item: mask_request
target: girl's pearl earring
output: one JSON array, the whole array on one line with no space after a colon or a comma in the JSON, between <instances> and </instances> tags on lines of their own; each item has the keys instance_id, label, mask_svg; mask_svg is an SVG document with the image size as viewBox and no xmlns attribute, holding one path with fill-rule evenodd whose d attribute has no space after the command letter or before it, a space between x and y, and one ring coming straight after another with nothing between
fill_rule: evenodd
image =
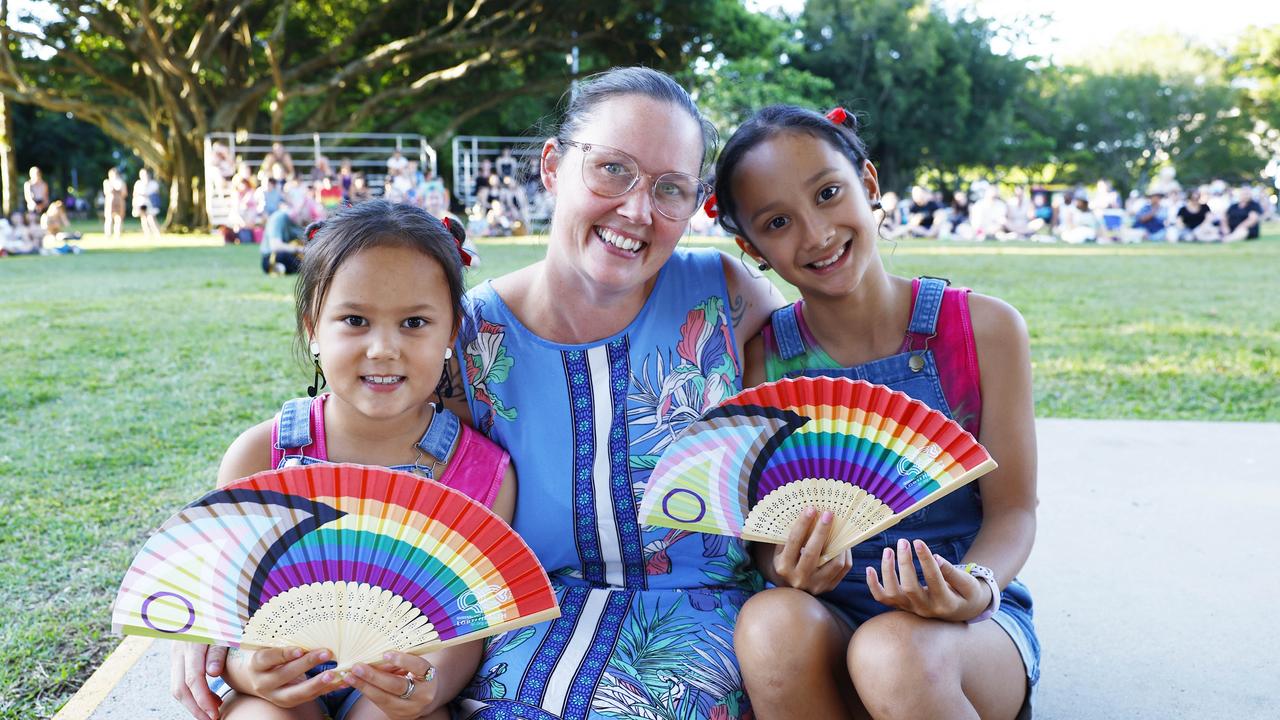
<instances>
[{"instance_id":1,"label":"girl's pearl earring","mask_svg":"<svg viewBox=\"0 0 1280 720\"><path fill-rule=\"evenodd\" d=\"M452 347L446 347L444 353L444 359L447 360L451 359L452 355Z\"/></svg>"}]
</instances>

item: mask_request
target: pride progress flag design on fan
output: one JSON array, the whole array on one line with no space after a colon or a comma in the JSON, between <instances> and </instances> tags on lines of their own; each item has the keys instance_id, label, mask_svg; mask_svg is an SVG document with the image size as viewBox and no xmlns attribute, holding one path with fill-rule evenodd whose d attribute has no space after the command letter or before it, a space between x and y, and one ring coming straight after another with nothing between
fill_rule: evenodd
<instances>
[{"instance_id":1,"label":"pride progress flag design on fan","mask_svg":"<svg viewBox=\"0 0 1280 720\"><path fill-rule=\"evenodd\" d=\"M264 627L246 642L246 629L258 615L277 625L301 613L329 613L332 625L382 623L392 635L409 624L425 651L557 616L558 610L544 570L522 540L499 517L461 493L434 482L383 468L348 465L312 465L259 474L212 492L178 512L148 540L125 575L112 617L117 631L237 646L263 646L280 628ZM377 601L379 610L343 610L331 599L335 593L349 603ZM300 601L303 594L324 591L317 610ZM291 614L279 614L285 604Z\"/></svg>"}]
</instances>

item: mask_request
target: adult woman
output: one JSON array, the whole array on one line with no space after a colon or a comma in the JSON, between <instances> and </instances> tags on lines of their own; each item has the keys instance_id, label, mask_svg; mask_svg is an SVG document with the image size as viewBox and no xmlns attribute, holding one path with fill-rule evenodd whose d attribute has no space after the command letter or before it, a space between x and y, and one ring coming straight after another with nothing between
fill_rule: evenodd
<instances>
[{"instance_id":1,"label":"adult woman","mask_svg":"<svg viewBox=\"0 0 1280 720\"><path fill-rule=\"evenodd\" d=\"M24 195L28 212L43 213L48 209L50 200L48 184L43 178L40 168L32 166L29 171L29 178L24 184Z\"/></svg>"},{"instance_id":2,"label":"adult woman","mask_svg":"<svg viewBox=\"0 0 1280 720\"><path fill-rule=\"evenodd\" d=\"M108 170L108 175L103 184L104 208L104 235L109 238L119 239L122 231L122 226L125 216L128 187L117 168L113 167Z\"/></svg>"},{"instance_id":3,"label":"adult woman","mask_svg":"<svg viewBox=\"0 0 1280 720\"><path fill-rule=\"evenodd\" d=\"M133 200L132 214L140 220L144 236L147 240L156 240L160 239L160 233L156 220L160 202L158 182L151 177L150 172L145 168L141 168L132 190Z\"/></svg>"},{"instance_id":4,"label":"adult woman","mask_svg":"<svg viewBox=\"0 0 1280 720\"><path fill-rule=\"evenodd\" d=\"M563 613L561 619L494 639L460 709L462 718L742 717L748 711L731 645L734 618L756 580L740 543L726 538L640 527L636 518L638 497L656 456L685 425L741 387L741 348L781 299L771 285L719 251L675 247L706 191L700 175L709 128L684 90L662 72L622 67L581 82L556 135L543 143L541 181L556 201L545 260L473 289L457 350L466 375L460 379L475 425L507 449L522 474L515 525L553 577Z\"/></svg>"},{"instance_id":5,"label":"adult woman","mask_svg":"<svg viewBox=\"0 0 1280 720\"><path fill-rule=\"evenodd\" d=\"M664 73L624 67L581 81L556 136L545 141L540 159L543 184L556 201L545 259L472 290L457 347L452 408L508 450L522 476L514 524L538 555L557 587L562 618L494 638L459 710L468 719L740 718L749 713L732 647L733 623L749 592L760 587L741 543L726 538L643 528L637 522L638 497L658 452L704 409L740 390L742 347L783 299L768 281L749 272L741 261L710 249L676 249L679 239L706 192L700 177L712 132L685 91ZM173 694L197 717L214 717L218 701L204 688L204 671L220 672L223 655L188 649L172 667Z\"/></svg>"}]
</instances>

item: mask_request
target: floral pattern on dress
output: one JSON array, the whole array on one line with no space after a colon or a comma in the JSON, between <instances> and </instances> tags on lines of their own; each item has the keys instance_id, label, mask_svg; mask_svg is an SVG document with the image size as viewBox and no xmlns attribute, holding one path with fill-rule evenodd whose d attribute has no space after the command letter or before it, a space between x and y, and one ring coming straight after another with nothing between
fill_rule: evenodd
<instances>
[{"instance_id":1,"label":"floral pattern on dress","mask_svg":"<svg viewBox=\"0 0 1280 720\"><path fill-rule=\"evenodd\" d=\"M517 409L505 405L493 386L506 380L514 363L503 345L506 327L483 319L483 303L476 302L468 318L474 318L463 331L468 340L464 348L464 356L461 360L469 383L477 401L487 406L487 410L476 422L477 428L488 434L497 416L509 422L517 417Z\"/></svg>"},{"instance_id":2,"label":"floral pattern on dress","mask_svg":"<svg viewBox=\"0 0 1280 720\"><path fill-rule=\"evenodd\" d=\"M677 357L664 356L661 351L645 356L639 374L632 373L633 392L629 394L628 425L649 428L631 441L634 446L657 439L647 455L632 455L632 468L651 470L662 452L684 428L699 418L707 410L734 394L739 373L722 298L713 295L689 311L680 330L680 339L676 347Z\"/></svg>"},{"instance_id":3,"label":"floral pattern on dress","mask_svg":"<svg viewBox=\"0 0 1280 720\"><path fill-rule=\"evenodd\" d=\"M740 671L734 659L731 624L717 624L708 626L682 619L678 611L685 598L679 598L664 609L659 602L649 609L639 598L618 641L618 645L596 690L592 710L602 715L630 720L693 720L697 718L711 718L715 720L748 720L754 717L742 689Z\"/></svg>"}]
</instances>

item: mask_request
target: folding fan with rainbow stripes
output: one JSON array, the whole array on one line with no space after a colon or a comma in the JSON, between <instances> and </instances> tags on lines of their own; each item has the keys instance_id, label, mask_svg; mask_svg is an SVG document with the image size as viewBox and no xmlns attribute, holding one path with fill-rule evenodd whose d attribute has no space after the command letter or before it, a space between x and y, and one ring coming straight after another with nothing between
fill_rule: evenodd
<instances>
[{"instance_id":1,"label":"folding fan with rainbow stripes","mask_svg":"<svg viewBox=\"0 0 1280 720\"><path fill-rule=\"evenodd\" d=\"M460 492L410 474L370 466L319 464L260 473L206 495L174 515L147 541L127 571L113 609L115 631L254 649L265 647L329 648L342 671L357 662L375 662L389 649L421 654L559 616L559 609L547 575L528 546L501 518Z\"/></svg>"},{"instance_id":2,"label":"folding fan with rainbow stripes","mask_svg":"<svg viewBox=\"0 0 1280 720\"><path fill-rule=\"evenodd\" d=\"M985 449L955 422L921 402L881 385L835 377L804 377L763 384L733 396L688 427L664 452L648 480L639 513L641 523L780 544L785 542L793 522L809 507L833 511L835 525L823 555L824 561L896 524L906 516L997 467Z\"/></svg>"}]
</instances>

